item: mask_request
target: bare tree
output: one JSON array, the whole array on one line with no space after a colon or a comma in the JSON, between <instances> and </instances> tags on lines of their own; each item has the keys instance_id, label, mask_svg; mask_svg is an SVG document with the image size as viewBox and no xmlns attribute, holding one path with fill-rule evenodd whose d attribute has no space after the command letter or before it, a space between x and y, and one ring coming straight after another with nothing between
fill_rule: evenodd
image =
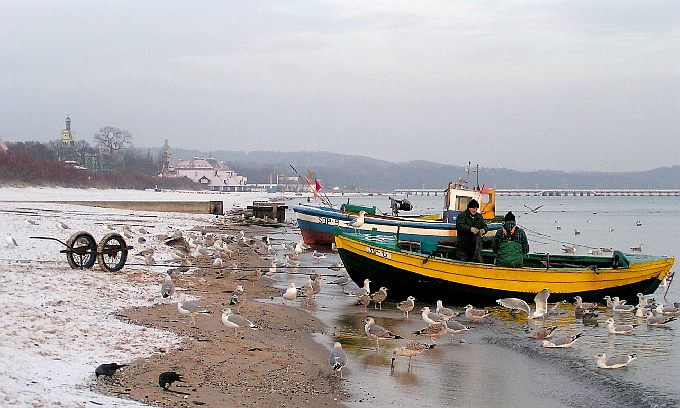
<instances>
[{"instance_id":1,"label":"bare tree","mask_svg":"<svg viewBox=\"0 0 680 408\"><path fill-rule=\"evenodd\" d=\"M114 155L127 148L132 146L132 135L126 130L122 130L111 126L107 126L100 129L98 133L94 135L94 140L98 149L102 151L107 151L110 155Z\"/></svg>"}]
</instances>

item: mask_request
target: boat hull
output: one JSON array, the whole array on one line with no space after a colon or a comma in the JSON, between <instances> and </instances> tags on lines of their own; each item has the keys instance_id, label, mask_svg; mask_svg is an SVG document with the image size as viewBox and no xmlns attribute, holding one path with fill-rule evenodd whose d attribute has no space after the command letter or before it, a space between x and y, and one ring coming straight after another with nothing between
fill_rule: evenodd
<instances>
[{"instance_id":1,"label":"boat hull","mask_svg":"<svg viewBox=\"0 0 680 408\"><path fill-rule=\"evenodd\" d=\"M342 236L336 236L336 245L340 256L351 279L360 286L366 278L371 280L371 286L377 287L384 286L389 288L391 298L402 299L412 295L423 302L440 300L450 304L494 304L496 299L514 297L531 302L536 294L545 287L551 290L550 301L566 300L572 302L574 296L579 295L588 300L599 301L606 295L635 299L638 292L649 294L654 292L673 264L673 258L650 257L646 262L635 262L636 256L630 256L633 260L628 268L591 270L587 269L504 268L489 265L459 262L437 258L426 259L423 255L399 251Z\"/></svg>"}]
</instances>

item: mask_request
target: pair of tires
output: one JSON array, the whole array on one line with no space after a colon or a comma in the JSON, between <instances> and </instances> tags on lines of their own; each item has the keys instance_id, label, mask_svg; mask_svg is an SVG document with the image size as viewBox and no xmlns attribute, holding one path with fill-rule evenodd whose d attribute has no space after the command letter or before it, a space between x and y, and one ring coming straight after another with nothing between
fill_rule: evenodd
<instances>
[{"instance_id":1,"label":"pair of tires","mask_svg":"<svg viewBox=\"0 0 680 408\"><path fill-rule=\"evenodd\" d=\"M126 262L128 254L128 247L124 239L120 234L114 233L109 233L97 244L94 238L90 233L84 231L80 231L73 234L66 242L68 249L64 251L66 254L69 265L74 269L91 269L96 261L102 270L109 272L116 272L123 268Z\"/></svg>"}]
</instances>

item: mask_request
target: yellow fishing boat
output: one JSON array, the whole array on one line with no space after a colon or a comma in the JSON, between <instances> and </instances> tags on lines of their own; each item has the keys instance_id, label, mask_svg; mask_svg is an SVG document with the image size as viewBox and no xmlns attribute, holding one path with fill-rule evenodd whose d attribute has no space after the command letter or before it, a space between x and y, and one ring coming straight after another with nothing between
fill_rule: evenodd
<instances>
[{"instance_id":1,"label":"yellow fishing boat","mask_svg":"<svg viewBox=\"0 0 680 408\"><path fill-rule=\"evenodd\" d=\"M399 241L394 237L365 234L341 233L335 236L337 250L351 279L362 286L364 279L369 278L373 287L389 287L391 297L402 298L413 296L421 300L442 300L450 304L491 303L500 298L515 297L531 301L538 292L547 287L551 292L550 299L572 301L574 296L579 295L584 299L599 301L606 295L635 299L638 292L645 294L653 293L673 266L674 258L636 254L630 254L614 251L611 256L586 256L563 254L532 253L527 255L522 268L514 268L495 266L493 252L483 251L484 263L471 263L452 260L455 247L441 244L421 246L420 242Z\"/></svg>"}]
</instances>

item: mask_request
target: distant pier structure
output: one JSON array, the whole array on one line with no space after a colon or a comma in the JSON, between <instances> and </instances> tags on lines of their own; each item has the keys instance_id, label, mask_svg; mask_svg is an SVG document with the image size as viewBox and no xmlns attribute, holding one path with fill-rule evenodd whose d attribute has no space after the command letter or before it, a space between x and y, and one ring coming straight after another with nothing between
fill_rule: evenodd
<instances>
[{"instance_id":1,"label":"distant pier structure","mask_svg":"<svg viewBox=\"0 0 680 408\"><path fill-rule=\"evenodd\" d=\"M497 196L554 196L558 197L563 196L680 196L680 190L672 189L495 189Z\"/></svg>"},{"instance_id":2,"label":"distant pier structure","mask_svg":"<svg viewBox=\"0 0 680 408\"><path fill-rule=\"evenodd\" d=\"M444 189L436 189L414 188L405 188L403 189L395 189L393 193L396 195L403 195L408 196L412 195L419 196L437 196L440 194L445 194L446 190Z\"/></svg>"},{"instance_id":3,"label":"distant pier structure","mask_svg":"<svg viewBox=\"0 0 680 408\"><path fill-rule=\"evenodd\" d=\"M680 196L680 190L674 189L500 189L496 188L495 192L497 196L553 196L557 197L566 196ZM406 188L394 189L394 195L417 196L437 196L446 192L442 189Z\"/></svg>"}]
</instances>

